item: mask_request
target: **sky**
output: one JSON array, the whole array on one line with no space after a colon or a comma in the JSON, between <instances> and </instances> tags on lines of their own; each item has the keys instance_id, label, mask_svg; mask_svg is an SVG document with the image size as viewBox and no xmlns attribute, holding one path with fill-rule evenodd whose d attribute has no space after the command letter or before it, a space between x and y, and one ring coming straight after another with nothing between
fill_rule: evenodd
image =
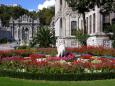
<instances>
[{"instance_id":1,"label":"sky","mask_svg":"<svg viewBox=\"0 0 115 86\"><path fill-rule=\"evenodd\" d=\"M30 11L34 10L37 11L43 9L45 7L46 8L50 6L53 6L55 4L55 0L0 0L0 4L18 4L22 6L24 8L29 10Z\"/></svg>"}]
</instances>

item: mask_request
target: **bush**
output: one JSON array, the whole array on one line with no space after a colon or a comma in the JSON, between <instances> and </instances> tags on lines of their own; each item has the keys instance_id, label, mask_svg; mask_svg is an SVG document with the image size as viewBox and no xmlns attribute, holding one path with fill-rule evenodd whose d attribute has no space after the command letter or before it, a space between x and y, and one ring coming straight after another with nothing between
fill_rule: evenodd
<instances>
[{"instance_id":1,"label":"bush","mask_svg":"<svg viewBox=\"0 0 115 86\"><path fill-rule=\"evenodd\" d=\"M20 46L16 49L30 49L30 47L26 45L22 45L24 46Z\"/></svg>"},{"instance_id":2,"label":"bush","mask_svg":"<svg viewBox=\"0 0 115 86\"><path fill-rule=\"evenodd\" d=\"M8 41L8 39L6 38L2 38L1 40L0 38L0 43L3 44L7 43Z\"/></svg>"},{"instance_id":3,"label":"bush","mask_svg":"<svg viewBox=\"0 0 115 86\"><path fill-rule=\"evenodd\" d=\"M28 50L24 49L26 50L10 50L0 51L0 57L2 57L2 58L15 56L27 57L34 52L32 50Z\"/></svg>"},{"instance_id":4,"label":"bush","mask_svg":"<svg viewBox=\"0 0 115 86\"><path fill-rule=\"evenodd\" d=\"M63 81L61 80L68 81L73 81L88 80L95 80L110 79L114 79L115 77L115 73L110 73L112 72L106 73L108 72L102 73L90 73L76 74L44 74L36 73L22 72L8 71L4 70L0 70L0 77L9 77L16 78L25 79L40 80L54 80Z\"/></svg>"},{"instance_id":5,"label":"bush","mask_svg":"<svg viewBox=\"0 0 115 86\"><path fill-rule=\"evenodd\" d=\"M38 49L38 53L43 54L47 54L52 56L56 56L57 52L56 48L38 48L37 51Z\"/></svg>"},{"instance_id":6,"label":"bush","mask_svg":"<svg viewBox=\"0 0 115 86\"><path fill-rule=\"evenodd\" d=\"M82 46L83 45L87 45L86 40L87 42L88 37L91 37L87 34L85 32L84 34L82 30L78 29L76 32L75 36L76 40L80 42Z\"/></svg>"},{"instance_id":7,"label":"bush","mask_svg":"<svg viewBox=\"0 0 115 86\"><path fill-rule=\"evenodd\" d=\"M113 45L113 48L115 48L115 39L112 45Z\"/></svg>"}]
</instances>

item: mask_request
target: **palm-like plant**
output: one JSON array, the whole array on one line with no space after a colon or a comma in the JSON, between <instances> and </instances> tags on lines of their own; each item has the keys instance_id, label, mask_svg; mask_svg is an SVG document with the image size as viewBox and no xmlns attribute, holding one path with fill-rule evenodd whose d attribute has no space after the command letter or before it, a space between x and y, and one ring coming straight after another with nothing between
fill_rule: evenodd
<instances>
[{"instance_id":1,"label":"palm-like plant","mask_svg":"<svg viewBox=\"0 0 115 86\"><path fill-rule=\"evenodd\" d=\"M50 47L55 44L56 39L55 36L54 31L53 31L49 28L46 26L42 26L44 27L40 27L37 32L37 33L33 39L32 44L33 45L39 44L39 47L44 47L47 48L45 47Z\"/></svg>"}]
</instances>

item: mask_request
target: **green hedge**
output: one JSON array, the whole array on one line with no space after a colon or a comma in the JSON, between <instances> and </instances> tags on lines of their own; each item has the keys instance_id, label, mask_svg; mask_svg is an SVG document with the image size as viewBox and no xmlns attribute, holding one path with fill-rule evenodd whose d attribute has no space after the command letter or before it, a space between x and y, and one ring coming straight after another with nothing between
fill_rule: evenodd
<instances>
[{"instance_id":1,"label":"green hedge","mask_svg":"<svg viewBox=\"0 0 115 86\"><path fill-rule=\"evenodd\" d=\"M0 40L0 44L5 44L9 41L8 40L7 38L3 38L1 39Z\"/></svg>"},{"instance_id":2,"label":"green hedge","mask_svg":"<svg viewBox=\"0 0 115 86\"><path fill-rule=\"evenodd\" d=\"M110 79L114 79L115 77L115 73L90 73L76 74L41 74L35 73L21 72L8 71L4 70L0 70L0 77L9 77L16 78L25 79L40 80L52 80L56 81L54 80L63 81L61 80L68 81L73 81L88 80L95 80Z\"/></svg>"}]
</instances>

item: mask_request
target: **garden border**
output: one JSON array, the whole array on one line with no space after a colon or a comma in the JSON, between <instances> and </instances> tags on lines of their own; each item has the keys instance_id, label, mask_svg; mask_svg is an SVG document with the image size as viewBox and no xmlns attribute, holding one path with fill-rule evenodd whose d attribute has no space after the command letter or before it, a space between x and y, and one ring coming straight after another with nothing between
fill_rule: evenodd
<instances>
[{"instance_id":1,"label":"garden border","mask_svg":"<svg viewBox=\"0 0 115 86\"><path fill-rule=\"evenodd\" d=\"M111 72L99 73L88 73L74 74L44 74L36 73L22 72L18 72L6 70L0 70L0 77L6 77L17 78L24 79L39 80L45 80L60 81L75 81L90 80L98 80L111 79L115 79L115 73Z\"/></svg>"}]
</instances>

